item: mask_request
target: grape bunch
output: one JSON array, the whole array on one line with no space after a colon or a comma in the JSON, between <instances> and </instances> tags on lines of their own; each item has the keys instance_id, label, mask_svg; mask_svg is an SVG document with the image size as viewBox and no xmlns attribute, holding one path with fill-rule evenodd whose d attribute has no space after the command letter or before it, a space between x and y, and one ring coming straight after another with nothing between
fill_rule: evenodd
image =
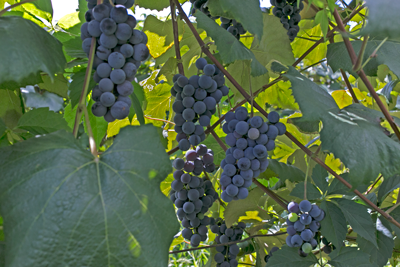
<instances>
[{"instance_id":1,"label":"grape bunch","mask_svg":"<svg viewBox=\"0 0 400 267\"><path fill-rule=\"evenodd\" d=\"M185 154L186 161L180 158L174 159L173 166L176 170L173 174L174 180L171 184L170 198L174 203L177 208L177 215L183 226L182 236L186 239L190 240L192 247L197 247L201 241L206 241L208 231L207 227L210 223L210 218L204 215L213 204L216 199L218 199L218 194L213 188L211 181L200 178L195 175L200 175L203 171L210 172L214 171L215 167L213 160L213 152L204 145L199 145L196 150L190 150Z\"/></svg>"},{"instance_id":2,"label":"grape bunch","mask_svg":"<svg viewBox=\"0 0 400 267\"><path fill-rule=\"evenodd\" d=\"M210 125L211 116L216 113L216 106L224 96L228 95L229 89L225 85L225 79L223 73L214 65L210 64L203 58L199 58L195 64L197 68L203 72L202 76L194 75L189 78L179 74L175 75L173 79L174 85L171 89L171 93L175 98L173 105L173 109L175 113L174 119L175 125L175 130L178 134L176 139L179 143L179 149L183 151L187 151L191 145L196 146L201 142L205 140L205 133L203 128Z\"/></svg>"},{"instance_id":3,"label":"grape bunch","mask_svg":"<svg viewBox=\"0 0 400 267\"><path fill-rule=\"evenodd\" d=\"M246 107L240 107L234 112L228 112L225 116L225 123L223 126L223 130L227 135L225 139L226 143L230 147L226 152L226 157L222 160L221 165L223 172L220 179L220 184L223 191L221 197L225 202L229 202L233 200L244 199L248 196L248 188L252 183L252 179L257 177L267 169L269 163L268 158L268 151L274 150L275 146L275 140L278 135L283 135L286 131L286 126L279 122L279 114L275 112L269 113L268 117L269 123L265 123L262 117L256 116L250 118Z\"/></svg>"},{"instance_id":4,"label":"grape bunch","mask_svg":"<svg viewBox=\"0 0 400 267\"><path fill-rule=\"evenodd\" d=\"M288 217L287 222L288 225L287 228L288 237L286 239L286 244L290 247L299 247L299 255L305 256L318 246L318 241L314 238L318 233L321 225L320 222L325 218L325 212L315 204L311 204L308 200L303 200L298 204L295 202L290 202L288 205L288 211L291 212Z\"/></svg>"},{"instance_id":5,"label":"grape bunch","mask_svg":"<svg viewBox=\"0 0 400 267\"><path fill-rule=\"evenodd\" d=\"M280 249L277 247L273 247L270 251L268 255L266 255L264 259L266 263L267 263L272 256L274 252L278 251Z\"/></svg>"},{"instance_id":6,"label":"grape bunch","mask_svg":"<svg viewBox=\"0 0 400 267\"><path fill-rule=\"evenodd\" d=\"M93 77L94 81L99 84L92 91L92 99L97 102L92 106L92 112L95 116L102 117L108 122L112 122L116 119L124 119L129 115L130 107L132 103L130 96L134 90L132 82L142 61L146 59L149 55L149 51L147 47L147 35L141 31L134 29L137 23L134 16L128 15L127 8L122 5L118 5L114 6L109 3L104 3L95 6L86 13L86 21L81 27L82 48L87 55L89 55L92 37L96 37L96 51L93 68L96 70ZM125 1L115 1L119 3ZM89 5L93 4L90 0Z\"/></svg>"},{"instance_id":7,"label":"grape bunch","mask_svg":"<svg viewBox=\"0 0 400 267\"><path fill-rule=\"evenodd\" d=\"M127 8L129 9L130 8L134 5L135 1L136 0L112 0L113 5L123 5ZM93 9L97 4L97 0L85 0L88 2L87 7L88 5L88 9Z\"/></svg>"},{"instance_id":8,"label":"grape bunch","mask_svg":"<svg viewBox=\"0 0 400 267\"><path fill-rule=\"evenodd\" d=\"M210 227L210 230L217 235L215 239L216 244L225 244L229 242L241 240L246 227L245 223L241 222L228 228L225 223L222 219L218 218ZM236 258L240 251L239 245L235 244L230 244L232 245L219 246L215 247L218 252L214 257L218 267L234 267L238 266L238 262Z\"/></svg>"},{"instance_id":9,"label":"grape bunch","mask_svg":"<svg viewBox=\"0 0 400 267\"><path fill-rule=\"evenodd\" d=\"M287 34L288 34L290 41L294 40L300 30L298 25L301 19L300 11L303 10L304 6L302 0L300 0L299 7L297 3L298 0L270 0L271 5L274 6L273 11L274 15L279 18L284 28L288 30Z\"/></svg>"},{"instance_id":10,"label":"grape bunch","mask_svg":"<svg viewBox=\"0 0 400 267\"><path fill-rule=\"evenodd\" d=\"M221 22L221 26L229 32L239 40L241 34L245 34L247 31L243 28L242 24L238 23L236 20L222 17L215 16L211 16L210 12L207 6L207 4L208 0L191 0L189 1L193 4L193 8L192 13L194 13L197 9L199 10L209 17L214 20L220 18Z\"/></svg>"}]
</instances>

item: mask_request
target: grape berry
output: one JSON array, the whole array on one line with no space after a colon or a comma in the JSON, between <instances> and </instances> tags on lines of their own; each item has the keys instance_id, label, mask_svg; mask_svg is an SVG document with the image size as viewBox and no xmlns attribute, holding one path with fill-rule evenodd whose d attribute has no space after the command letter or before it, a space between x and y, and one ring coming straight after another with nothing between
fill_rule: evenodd
<instances>
[{"instance_id":1,"label":"grape berry","mask_svg":"<svg viewBox=\"0 0 400 267\"><path fill-rule=\"evenodd\" d=\"M288 30L287 34L291 42L294 40L300 30L298 25L301 19L300 11L304 8L304 3L300 0L299 5L297 0L270 0L271 5L274 6L273 11L274 15L279 18L284 28Z\"/></svg>"}]
</instances>

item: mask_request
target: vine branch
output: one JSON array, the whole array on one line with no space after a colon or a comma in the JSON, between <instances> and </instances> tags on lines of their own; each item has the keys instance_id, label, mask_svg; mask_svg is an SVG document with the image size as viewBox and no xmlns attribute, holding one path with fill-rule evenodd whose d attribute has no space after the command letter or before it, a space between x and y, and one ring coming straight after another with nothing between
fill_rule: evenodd
<instances>
[{"instance_id":1,"label":"vine branch","mask_svg":"<svg viewBox=\"0 0 400 267\"><path fill-rule=\"evenodd\" d=\"M91 126L88 112L87 108L84 109L85 121L88 132L90 149L93 156L97 159L98 157L98 153L96 144Z\"/></svg>"},{"instance_id":2,"label":"vine branch","mask_svg":"<svg viewBox=\"0 0 400 267\"><path fill-rule=\"evenodd\" d=\"M391 127L395 133L398 139L400 140L400 132L389 112L386 108L368 79L363 69L362 68L356 72L360 77L368 89L373 98L374 98L380 109L389 123ZM348 37L343 36L344 43L352 62L353 66L357 63L357 57L354 49L352 46L350 41ZM342 32L346 32L344 25L336 8L333 14L336 21L338 25L338 29Z\"/></svg>"},{"instance_id":3,"label":"vine branch","mask_svg":"<svg viewBox=\"0 0 400 267\"><path fill-rule=\"evenodd\" d=\"M232 245L233 244L242 243L257 237L261 237L276 236L288 234L285 232L280 232L280 233L261 235L254 235L244 239L230 242L222 244L217 244L206 246L181 250L175 251L170 251L169 254L176 254L191 251L206 249L215 247Z\"/></svg>"},{"instance_id":4,"label":"vine branch","mask_svg":"<svg viewBox=\"0 0 400 267\"><path fill-rule=\"evenodd\" d=\"M16 7L24 4L27 3L37 1L35 0L24 0L26 1L19 2L4 8L4 9L0 11L0 16L1 16L9 10Z\"/></svg>"},{"instance_id":5,"label":"vine branch","mask_svg":"<svg viewBox=\"0 0 400 267\"><path fill-rule=\"evenodd\" d=\"M273 191L266 187L257 180L258 179L253 178L253 183L254 183L263 191L269 196L283 208L286 210L287 210L287 204L284 203L279 196L274 193Z\"/></svg>"},{"instance_id":6,"label":"vine branch","mask_svg":"<svg viewBox=\"0 0 400 267\"><path fill-rule=\"evenodd\" d=\"M174 40L175 51L176 55L178 68L179 72L181 75L185 75L184 72L184 70L181 58L179 40L179 34L177 21L175 9L175 3L172 1L174 0L170 0L170 5L172 24L173 28Z\"/></svg>"}]
</instances>

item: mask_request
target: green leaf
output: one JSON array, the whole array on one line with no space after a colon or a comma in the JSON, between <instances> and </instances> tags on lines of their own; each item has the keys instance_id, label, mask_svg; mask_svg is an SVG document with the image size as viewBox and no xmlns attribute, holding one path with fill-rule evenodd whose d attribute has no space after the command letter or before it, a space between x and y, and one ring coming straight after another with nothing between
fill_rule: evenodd
<instances>
[{"instance_id":1,"label":"green leaf","mask_svg":"<svg viewBox=\"0 0 400 267\"><path fill-rule=\"evenodd\" d=\"M96 145L99 150L100 146L100 145L107 132L108 124L104 119L103 117L98 117L94 116L91 110L92 105L95 103L92 99L87 108L89 116L89 119L93 134ZM85 122L85 131L88 135L88 131L86 123ZM74 115L73 120L74 121L75 121L75 117ZM74 114L75 115L76 115L76 110Z\"/></svg>"},{"instance_id":2,"label":"green leaf","mask_svg":"<svg viewBox=\"0 0 400 267\"><path fill-rule=\"evenodd\" d=\"M4 132L5 134L6 129L7 129L5 124L4 124L3 120L0 119L0 137L3 136Z\"/></svg>"},{"instance_id":3,"label":"green leaf","mask_svg":"<svg viewBox=\"0 0 400 267\"><path fill-rule=\"evenodd\" d=\"M320 24L321 29L324 37L326 37L328 30L329 24L329 20L326 13L325 9L318 11L315 17L315 24Z\"/></svg>"},{"instance_id":4,"label":"green leaf","mask_svg":"<svg viewBox=\"0 0 400 267\"><path fill-rule=\"evenodd\" d=\"M58 74L57 76L53 77L53 82L52 79L47 75L42 75L42 78L43 82L37 85L40 87L40 88L46 90L46 91L54 93L64 98L68 98L68 82L64 77L62 74Z\"/></svg>"},{"instance_id":5,"label":"green leaf","mask_svg":"<svg viewBox=\"0 0 400 267\"><path fill-rule=\"evenodd\" d=\"M385 87L376 92L379 94L385 96L386 100L387 103L389 104L392 100L391 93L396 86L400 81L400 80L393 80L389 82L384 86Z\"/></svg>"},{"instance_id":6,"label":"green leaf","mask_svg":"<svg viewBox=\"0 0 400 267\"><path fill-rule=\"evenodd\" d=\"M196 16L199 28L206 30L208 36L210 36L215 42L218 48L220 54L225 64L233 63L237 60L251 60L251 76L259 76L267 73L267 69L256 59L253 53L240 42L230 33L226 30L221 27L214 21L201 12L196 12L195 16Z\"/></svg>"},{"instance_id":7,"label":"green leaf","mask_svg":"<svg viewBox=\"0 0 400 267\"><path fill-rule=\"evenodd\" d=\"M369 261L370 255L363 252L354 247L341 247L340 250L339 254L332 258L328 263L336 267L377 267L377 265L373 264Z\"/></svg>"},{"instance_id":8,"label":"green leaf","mask_svg":"<svg viewBox=\"0 0 400 267\"><path fill-rule=\"evenodd\" d=\"M251 46L251 50L254 54L257 59L261 64L265 66L273 60L275 60L283 64L287 65L291 65L295 61L289 39L286 31L282 26L280 19L274 16L263 13L263 22L265 26L263 32L262 38L255 38ZM247 4L247 2L241 1L242 2Z\"/></svg>"},{"instance_id":9,"label":"green leaf","mask_svg":"<svg viewBox=\"0 0 400 267\"><path fill-rule=\"evenodd\" d=\"M396 175L388 178L385 178L381 185L379 187L378 195L380 199L381 202L383 202L387 195L394 190L400 187L400 175Z\"/></svg>"},{"instance_id":10,"label":"green leaf","mask_svg":"<svg viewBox=\"0 0 400 267\"><path fill-rule=\"evenodd\" d=\"M321 196L322 196L320 192L312 183L308 182L307 183L307 199L310 200L315 200L321 198ZM291 191L290 195L296 197L300 198L300 199L304 198L304 182L299 182L301 183L296 184L295 188Z\"/></svg>"},{"instance_id":11,"label":"green leaf","mask_svg":"<svg viewBox=\"0 0 400 267\"><path fill-rule=\"evenodd\" d=\"M293 94L300 107L303 114L302 121L323 121L323 127L321 133L322 150L327 150L333 153L335 157L340 159L349 170L350 181L353 186L357 186L360 184L367 184L374 180L381 172L386 178L400 172L400 145L386 136L385 130L380 124L380 119L384 115L377 111L369 109L360 104L354 104L340 110L331 95L324 89L300 74L293 68L291 67L288 73L284 75L291 81ZM375 155L379 155L378 159Z\"/></svg>"},{"instance_id":12,"label":"green leaf","mask_svg":"<svg viewBox=\"0 0 400 267\"><path fill-rule=\"evenodd\" d=\"M378 56L371 58L370 60L363 69L367 76L378 76L378 66L384 64L398 77L400 77L400 63L397 59L400 55L400 43L392 41L386 41L377 52ZM326 55L328 63L334 72L342 69L352 74L353 76L358 77L357 73L353 69L352 63L345 46L343 42L330 44L328 46L328 51ZM382 40L372 40L368 42L365 50L364 63L379 45L381 44ZM362 45L362 41L353 41L351 42L356 54L358 54Z\"/></svg>"},{"instance_id":13,"label":"green leaf","mask_svg":"<svg viewBox=\"0 0 400 267\"><path fill-rule=\"evenodd\" d=\"M272 170L282 182L288 180L292 182L304 181L305 177L305 173L304 173L299 169L296 167L282 163L276 160L272 159L270 159L268 168Z\"/></svg>"},{"instance_id":14,"label":"green leaf","mask_svg":"<svg viewBox=\"0 0 400 267\"><path fill-rule=\"evenodd\" d=\"M250 190L249 195L246 199L243 199L230 202L227 206L224 212L224 217L227 227L229 227L236 222L238 222L240 217L245 216L247 212L258 212L257 216L264 220L270 219L268 212L261 209L258 205L261 197L265 194L262 190L257 187L253 188L255 189Z\"/></svg>"},{"instance_id":15,"label":"green leaf","mask_svg":"<svg viewBox=\"0 0 400 267\"><path fill-rule=\"evenodd\" d=\"M171 86L166 83L156 85L154 81L157 72L153 72L152 76L148 78L148 80L144 84L140 83L143 86L146 97L147 103L146 109L144 111L144 115L153 118L165 118L166 114L170 107L172 105L171 100L172 97L170 92ZM154 125L161 126L163 122L155 122Z\"/></svg>"},{"instance_id":16,"label":"green leaf","mask_svg":"<svg viewBox=\"0 0 400 267\"><path fill-rule=\"evenodd\" d=\"M373 36L386 37L399 37L400 33L399 28L395 26L400 24L400 19L397 14L399 14L400 10L400 3L396 1L386 0L377 1L371 0L367 0L366 4L368 8L368 22L365 28L360 34L364 35L369 34Z\"/></svg>"},{"instance_id":17,"label":"green leaf","mask_svg":"<svg viewBox=\"0 0 400 267\"><path fill-rule=\"evenodd\" d=\"M87 57L86 53L82 50L82 42L81 38L77 37L78 38L73 38L63 43L63 44L66 54L73 58L87 58Z\"/></svg>"},{"instance_id":18,"label":"green leaf","mask_svg":"<svg viewBox=\"0 0 400 267\"><path fill-rule=\"evenodd\" d=\"M63 117L60 113L56 113L48 109L50 108L38 108L25 113L18 122L18 128L26 130L35 135L39 135L51 133L60 130L64 130L71 131Z\"/></svg>"},{"instance_id":19,"label":"green leaf","mask_svg":"<svg viewBox=\"0 0 400 267\"><path fill-rule=\"evenodd\" d=\"M18 121L22 115L22 111L20 98L19 95L19 91L4 90L0 90L0 117L3 121L6 127L10 129L12 129L17 126Z\"/></svg>"},{"instance_id":20,"label":"green leaf","mask_svg":"<svg viewBox=\"0 0 400 267\"><path fill-rule=\"evenodd\" d=\"M143 112L140 101L136 95L137 94L133 94L130 96L132 100L132 104L136 114L138 121L139 119L140 125L144 125L145 123Z\"/></svg>"},{"instance_id":21,"label":"green leaf","mask_svg":"<svg viewBox=\"0 0 400 267\"><path fill-rule=\"evenodd\" d=\"M227 18L234 19L242 24L245 29L251 33L257 35L260 39L263 35L263 14L260 8L259 0L241 1L243 0L211 0L213 6L218 5L221 10L225 13L220 15L223 16L224 14Z\"/></svg>"},{"instance_id":22,"label":"green leaf","mask_svg":"<svg viewBox=\"0 0 400 267\"><path fill-rule=\"evenodd\" d=\"M353 201L342 198L343 199L335 199L335 200L346 218L347 221L356 233L370 242L374 245L377 246L375 231L375 228L371 216L368 212L367 207L357 203Z\"/></svg>"},{"instance_id":23,"label":"green leaf","mask_svg":"<svg viewBox=\"0 0 400 267\"><path fill-rule=\"evenodd\" d=\"M272 257L268 260L266 267L294 267L292 266L301 267L308 267L313 266L319 262L313 253L311 253L306 257L300 257L298 253L298 248L291 248L285 245L278 250L278 251L274 252Z\"/></svg>"},{"instance_id":24,"label":"green leaf","mask_svg":"<svg viewBox=\"0 0 400 267\"><path fill-rule=\"evenodd\" d=\"M86 72L86 68L83 68L77 72L71 77L72 81L69 85L69 95L71 100L72 108L74 108L79 102L81 94L83 89ZM91 79L89 84L89 88L88 92L90 92L96 85L96 84L93 79Z\"/></svg>"},{"instance_id":25,"label":"green leaf","mask_svg":"<svg viewBox=\"0 0 400 267\"><path fill-rule=\"evenodd\" d=\"M62 49L62 45L58 40L34 23L20 17L11 16L0 18L0 35L2 40L0 43L0 57L2 60L2 64L0 64L0 88L15 89L27 85L34 85L42 82L40 72L44 72L52 77L57 73L63 72L66 61Z\"/></svg>"},{"instance_id":26,"label":"green leaf","mask_svg":"<svg viewBox=\"0 0 400 267\"><path fill-rule=\"evenodd\" d=\"M333 243L334 246L338 248L342 246L343 240L345 240L347 232L347 228L346 219L341 211L336 205L331 202L323 201L320 206L322 210L324 210L325 214L325 218L321 222L321 234L326 237L329 241Z\"/></svg>"},{"instance_id":27,"label":"green leaf","mask_svg":"<svg viewBox=\"0 0 400 267\"><path fill-rule=\"evenodd\" d=\"M327 180L328 176L329 176L327 171L320 165L316 165L313 170L312 173L312 179L318 188L324 193L327 191L329 184Z\"/></svg>"},{"instance_id":28,"label":"green leaf","mask_svg":"<svg viewBox=\"0 0 400 267\"><path fill-rule=\"evenodd\" d=\"M5 242L0 242L0 267L5 267Z\"/></svg>"},{"instance_id":29,"label":"green leaf","mask_svg":"<svg viewBox=\"0 0 400 267\"><path fill-rule=\"evenodd\" d=\"M360 249L364 252L371 256L371 262L378 265L380 267L385 266L389 258L391 258L394 245L393 236L391 235L390 226L388 222L383 219L377 218L376 225L377 231L374 231L377 237L378 248L372 244L372 243L360 236L357 237L357 242Z\"/></svg>"},{"instance_id":30,"label":"green leaf","mask_svg":"<svg viewBox=\"0 0 400 267\"><path fill-rule=\"evenodd\" d=\"M51 0L36 0L32 2L37 8L50 14L51 14L51 18L53 15L53 9Z\"/></svg>"},{"instance_id":31,"label":"green leaf","mask_svg":"<svg viewBox=\"0 0 400 267\"><path fill-rule=\"evenodd\" d=\"M110 148L96 159L76 141L72 134L61 131L38 138L34 138L0 150L1 173L0 178L0 212L3 217L7 243L6 252L6 260L9 267L24 266L97 266L166 266L168 261L168 249L179 228L172 202L160 192L160 184L171 171L169 158L159 140L157 129L151 125L144 126L129 126L123 129ZM31 250L33 241L35 249Z\"/></svg>"}]
</instances>

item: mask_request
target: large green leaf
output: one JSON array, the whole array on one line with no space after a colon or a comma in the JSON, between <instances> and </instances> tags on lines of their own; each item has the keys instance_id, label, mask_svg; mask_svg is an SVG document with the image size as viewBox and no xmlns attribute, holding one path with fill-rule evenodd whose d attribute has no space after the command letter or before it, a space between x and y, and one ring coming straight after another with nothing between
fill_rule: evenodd
<instances>
[{"instance_id":1,"label":"large green leaf","mask_svg":"<svg viewBox=\"0 0 400 267\"><path fill-rule=\"evenodd\" d=\"M256 211L261 219L265 220L270 219L268 212L261 209L258 205L260 198L265 194L260 188L256 187L249 192L249 196L245 199L230 202L227 206L224 212L224 218L228 228L229 227L236 222L238 222L240 217L245 216L247 212L252 212Z\"/></svg>"},{"instance_id":2,"label":"large green leaf","mask_svg":"<svg viewBox=\"0 0 400 267\"><path fill-rule=\"evenodd\" d=\"M60 130L64 130L71 131L71 130L61 114L49 110L49 108L38 108L31 111L27 112L22 116L18 122L18 127L28 131L34 135L46 134Z\"/></svg>"},{"instance_id":3,"label":"large green leaf","mask_svg":"<svg viewBox=\"0 0 400 267\"><path fill-rule=\"evenodd\" d=\"M50 14L53 16L53 9L51 0L37 0L33 1L33 3L37 8Z\"/></svg>"},{"instance_id":4,"label":"large green leaf","mask_svg":"<svg viewBox=\"0 0 400 267\"><path fill-rule=\"evenodd\" d=\"M263 14L260 8L259 0L241 1L243 0L214 0L209 2L209 7L212 14L229 18L234 19L242 24L245 29L251 33L256 34L260 39L263 35L263 26L266 25L269 27L270 25L263 23Z\"/></svg>"},{"instance_id":5,"label":"large green leaf","mask_svg":"<svg viewBox=\"0 0 400 267\"><path fill-rule=\"evenodd\" d=\"M322 210L324 210L325 214L325 218L321 222L321 234L324 236L337 247L341 247L344 239L345 240L347 232L347 227L346 220L342 212L334 203L327 201L323 201L320 206Z\"/></svg>"},{"instance_id":6,"label":"large green leaf","mask_svg":"<svg viewBox=\"0 0 400 267\"><path fill-rule=\"evenodd\" d=\"M375 228L371 216L368 212L367 207L357 203L353 201L342 198L343 199L335 199L335 200L346 218L347 221L356 233L370 242L374 245L377 246L375 231Z\"/></svg>"},{"instance_id":7,"label":"large green leaf","mask_svg":"<svg viewBox=\"0 0 400 267\"><path fill-rule=\"evenodd\" d=\"M307 267L313 266L319 262L313 253L311 253L306 257L300 257L298 253L298 248L291 248L286 245L281 247L278 251L274 252L272 257L267 261L266 267Z\"/></svg>"},{"instance_id":8,"label":"large green leaf","mask_svg":"<svg viewBox=\"0 0 400 267\"><path fill-rule=\"evenodd\" d=\"M257 59L261 64L265 66L273 60L278 61L286 65L291 65L295 61L291 46L290 41L287 35L287 31L283 28L279 18L269 14L263 13L263 21L265 26L263 31L263 35L261 39L255 38L252 44L251 49Z\"/></svg>"},{"instance_id":9,"label":"large green leaf","mask_svg":"<svg viewBox=\"0 0 400 267\"><path fill-rule=\"evenodd\" d=\"M5 267L5 244L4 242L0 242L0 267Z\"/></svg>"},{"instance_id":10,"label":"large green leaf","mask_svg":"<svg viewBox=\"0 0 400 267\"><path fill-rule=\"evenodd\" d=\"M0 57L2 61L0 65L0 88L5 88L12 89L27 85L33 85L42 82L40 72L45 72L52 78L56 73L63 72L66 61L62 49L61 43L44 30L34 23L28 20L15 16L0 17L0 37L2 41L0 43Z\"/></svg>"},{"instance_id":11,"label":"large green leaf","mask_svg":"<svg viewBox=\"0 0 400 267\"><path fill-rule=\"evenodd\" d=\"M146 109L144 111L144 115L153 118L165 118L166 114L170 107L172 105L171 100L172 97L170 91L171 87L168 83L159 84L154 86L150 86L149 84L143 86L145 92L147 103ZM156 125L163 125L160 122ZM154 77L156 76L151 76Z\"/></svg>"},{"instance_id":12,"label":"large green leaf","mask_svg":"<svg viewBox=\"0 0 400 267\"><path fill-rule=\"evenodd\" d=\"M160 184L171 170L170 160L159 140L156 127L149 125L144 126L130 126L123 129L110 148L99 158L95 158L76 141L72 134L61 131L27 141L1 150L0 157L1 166L0 183L0 213L3 217L7 243L6 252L7 267L39 266L156 266L165 267L168 261L168 248L179 227L172 204L160 191Z\"/></svg>"},{"instance_id":13,"label":"large green leaf","mask_svg":"<svg viewBox=\"0 0 400 267\"><path fill-rule=\"evenodd\" d=\"M5 134L6 129L7 129L5 124L4 123L2 119L0 119L0 137L3 136L4 132Z\"/></svg>"},{"instance_id":14,"label":"large green leaf","mask_svg":"<svg viewBox=\"0 0 400 267\"><path fill-rule=\"evenodd\" d=\"M387 178L385 178L381 185L379 187L378 195L379 197L381 202L384 201L384 200L389 193L396 189L400 187L400 175L395 175L395 176Z\"/></svg>"},{"instance_id":15,"label":"large green leaf","mask_svg":"<svg viewBox=\"0 0 400 267\"><path fill-rule=\"evenodd\" d=\"M329 184L327 180L328 175L329 176L327 171L320 165L316 165L313 170L312 173L312 179L317 187L323 192L321 193L325 193L328 188Z\"/></svg>"},{"instance_id":16,"label":"large green leaf","mask_svg":"<svg viewBox=\"0 0 400 267\"><path fill-rule=\"evenodd\" d=\"M204 29L207 33L215 42L218 48L220 54L225 64L232 63L237 60L251 60L251 74L254 76L259 76L267 73L267 69L256 59L253 53L240 42L230 33L226 30L221 27L214 21L201 12L196 12L195 16L197 17L198 27Z\"/></svg>"},{"instance_id":17,"label":"large green leaf","mask_svg":"<svg viewBox=\"0 0 400 267\"><path fill-rule=\"evenodd\" d=\"M64 77L62 74L58 74L57 76L53 77L53 82L52 79L47 75L42 75L42 78L43 82L37 85L40 87L40 88L46 90L46 91L54 93L64 98L68 98L68 82Z\"/></svg>"},{"instance_id":18,"label":"large green leaf","mask_svg":"<svg viewBox=\"0 0 400 267\"><path fill-rule=\"evenodd\" d=\"M400 171L400 145L385 135L385 130L380 124L380 119L384 115L377 111L369 109L359 104L354 104L340 110L331 95L324 89L311 81L291 67L289 71L285 76L291 81L293 94L303 113L302 121L323 121L323 127L321 133L322 150L327 150L334 153L335 157L340 159L350 171L349 176L352 185L367 184L376 179L380 172L386 177L392 176Z\"/></svg>"},{"instance_id":19,"label":"large green leaf","mask_svg":"<svg viewBox=\"0 0 400 267\"><path fill-rule=\"evenodd\" d=\"M369 261L370 255L367 254L361 251L356 248L350 247L341 247L340 252L328 262L332 265L330 266L341 267L377 267L377 265L372 263Z\"/></svg>"},{"instance_id":20,"label":"large green leaf","mask_svg":"<svg viewBox=\"0 0 400 267\"><path fill-rule=\"evenodd\" d=\"M385 266L388 260L392 255L394 245L393 236L391 235L390 226L388 222L383 219L378 218L376 222L376 231L373 232L377 237L378 248L373 244L360 236L357 237L357 241L360 249L364 252L371 256L371 262L375 263L380 267Z\"/></svg>"},{"instance_id":21,"label":"large green leaf","mask_svg":"<svg viewBox=\"0 0 400 267\"><path fill-rule=\"evenodd\" d=\"M400 43L391 41L386 41L379 49L376 57L370 58L370 60L363 69L367 76L378 76L378 66L382 64L387 65L391 71L396 74L397 77L400 77L400 63L397 59L400 55ZM353 71L353 67L349 56L346 48L343 42L333 43L328 45L328 51L326 56L329 64L334 72L342 69L352 74L353 76L358 77L355 71ZM368 42L365 51L364 62L369 59L369 57L374 51L382 42L382 40L372 40ZM358 54L362 44L362 41L352 41L351 43L356 53Z\"/></svg>"},{"instance_id":22,"label":"large green leaf","mask_svg":"<svg viewBox=\"0 0 400 267\"><path fill-rule=\"evenodd\" d=\"M397 1L385 0L376 1L372 0L367 0L366 4L368 8L368 21L367 25L361 34L370 34L374 36L384 37L400 37L400 29L396 26L400 24L400 19L398 15L400 11L400 2Z\"/></svg>"}]
</instances>

